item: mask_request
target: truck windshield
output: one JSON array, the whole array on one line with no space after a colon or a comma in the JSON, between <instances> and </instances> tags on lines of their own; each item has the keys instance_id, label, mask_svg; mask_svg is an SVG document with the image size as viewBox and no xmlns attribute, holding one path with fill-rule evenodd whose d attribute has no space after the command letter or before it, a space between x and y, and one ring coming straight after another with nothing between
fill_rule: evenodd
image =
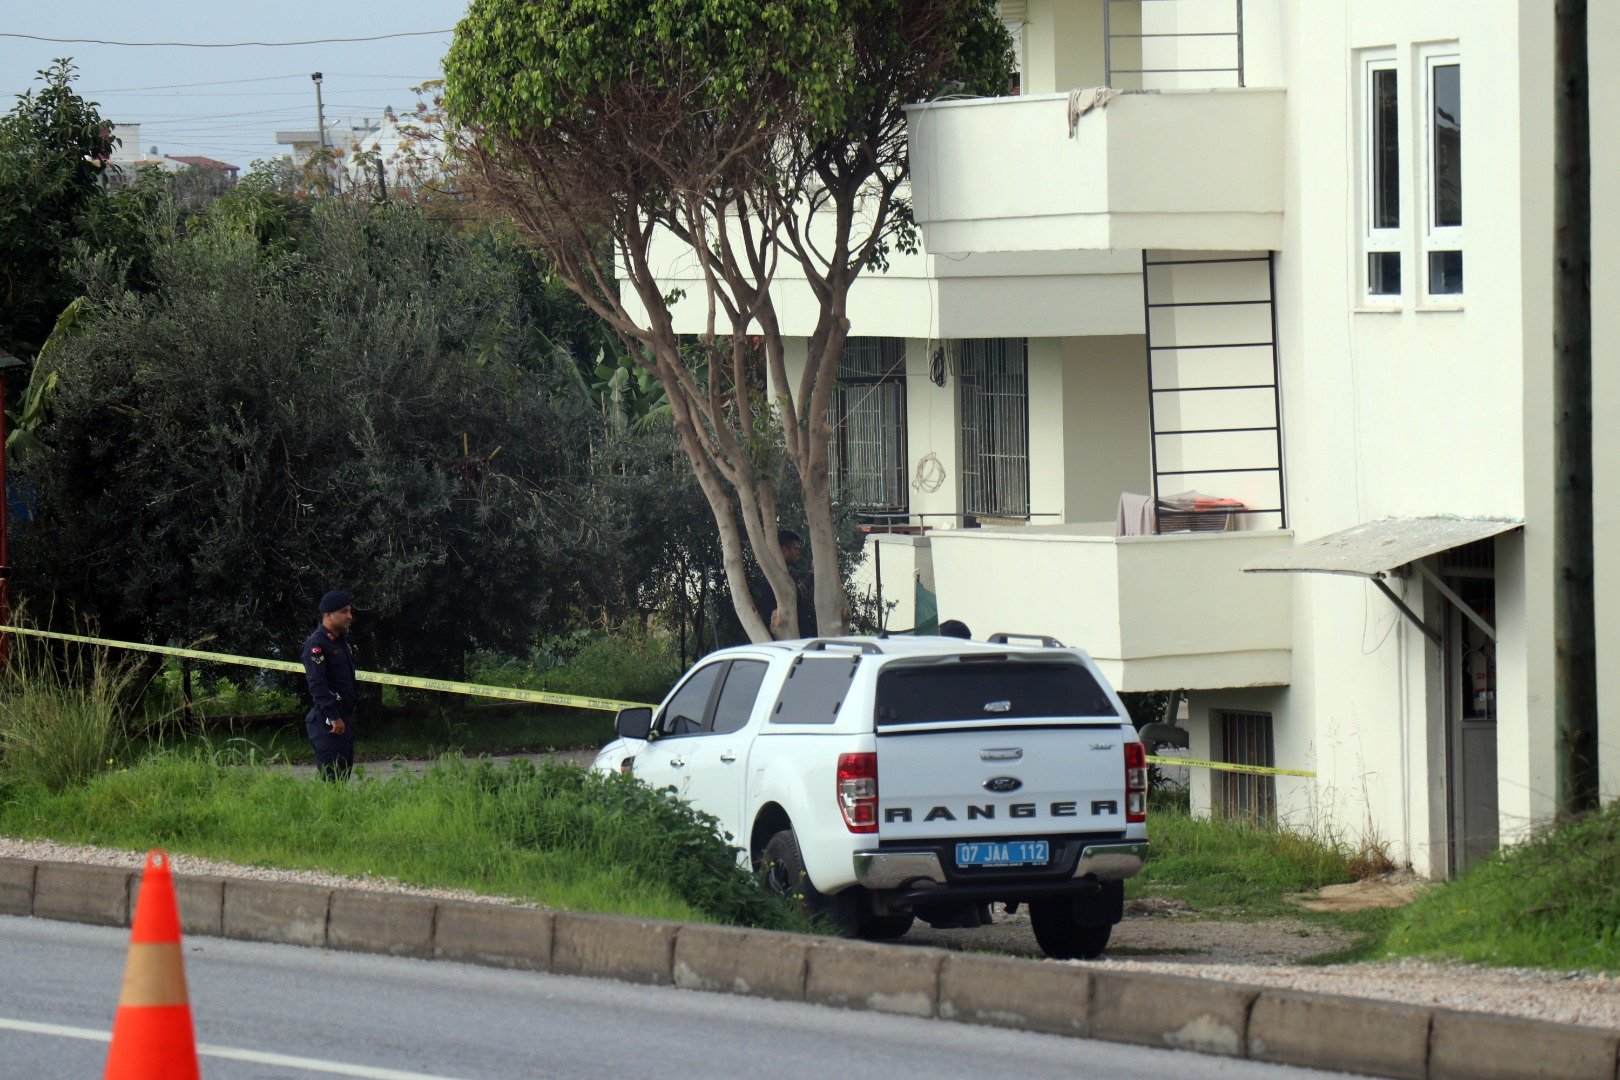
<instances>
[{"instance_id":1,"label":"truck windshield","mask_svg":"<svg viewBox=\"0 0 1620 1080\"><path fill-rule=\"evenodd\" d=\"M1017 720L1037 718L1117 718L1117 713L1108 696L1088 670L1080 664L1025 662L975 662L911 667L890 667L880 673L877 684L877 721L881 726L971 720Z\"/></svg>"}]
</instances>

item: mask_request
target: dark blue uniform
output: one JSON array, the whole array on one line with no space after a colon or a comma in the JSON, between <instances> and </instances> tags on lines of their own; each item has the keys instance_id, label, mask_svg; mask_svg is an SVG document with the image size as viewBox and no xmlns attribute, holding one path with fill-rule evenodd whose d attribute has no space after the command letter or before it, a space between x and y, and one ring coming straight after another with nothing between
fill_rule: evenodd
<instances>
[{"instance_id":1,"label":"dark blue uniform","mask_svg":"<svg viewBox=\"0 0 1620 1080\"><path fill-rule=\"evenodd\" d=\"M315 752L317 766L326 778L335 779L347 774L352 767L358 697L356 671L347 634L334 635L323 626L318 626L303 645L302 658L313 705L306 717L306 730ZM344 735L333 734L326 721L339 718L345 722Z\"/></svg>"}]
</instances>

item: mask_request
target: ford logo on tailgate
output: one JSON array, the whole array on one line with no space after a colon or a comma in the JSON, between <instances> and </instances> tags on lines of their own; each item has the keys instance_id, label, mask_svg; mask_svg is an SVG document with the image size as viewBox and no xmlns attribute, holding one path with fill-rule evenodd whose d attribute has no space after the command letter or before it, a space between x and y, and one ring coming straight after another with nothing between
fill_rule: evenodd
<instances>
[{"instance_id":1,"label":"ford logo on tailgate","mask_svg":"<svg viewBox=\"0 0 1620 1080\"><path fill-rule=\"evenodd\" d=\"M987 790L996 793L1007 793L1015 791L1022 787L1022 781L1017 778L1009 776L998 776L985 781L982 786Z\"/></svg>"}]
</instances>

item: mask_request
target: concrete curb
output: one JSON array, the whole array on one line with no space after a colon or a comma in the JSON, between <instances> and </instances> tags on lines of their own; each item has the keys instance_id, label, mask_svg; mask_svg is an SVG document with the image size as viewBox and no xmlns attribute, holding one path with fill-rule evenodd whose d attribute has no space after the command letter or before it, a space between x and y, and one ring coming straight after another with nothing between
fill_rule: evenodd
<instances>
[{"instance_id":1,"label":"concrete curb","mask_svg":"<svg viewBox=\"0 0 1620 1080\"><path fill-rule=\"evenodd\" d=\"M455 961L798 1001L1186 1050L1362 1074L1425 1079L1539 1077L1620 1080L1620 1032L1389 1002L1278 990L1201 980L707 925L678 923L272 882L176 875L185 933ZM127 927L140 880L134 871L100 865L0 859L0 913Z\"/></svg>"}]
</instances>

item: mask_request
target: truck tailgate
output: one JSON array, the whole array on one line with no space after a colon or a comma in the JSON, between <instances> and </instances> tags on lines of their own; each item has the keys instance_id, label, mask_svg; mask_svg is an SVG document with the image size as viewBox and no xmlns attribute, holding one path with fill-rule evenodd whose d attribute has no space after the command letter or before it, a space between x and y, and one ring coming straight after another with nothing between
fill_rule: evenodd
<instances>
[{"instance_id":1,"label":"truck tailgate","mask_svg":"<svg viewBox=\"0 0 1620 1080\"><path fill-rule=\"evenodd\" d=\"M1003 837L1120 830L1126 825L1124 751L1128 722L1088 668L1076 659L993 655L960 660L885 667L878 677L875 725L878 770L879 834L882 841L950 837Z\"/></svg>"},{"instance_id":2,"label":"truck tailgate","mask_svg":"<svg viewBox=\"0 0 1620 1080\"><path fill-rule=\"evenodd\" d=\"M1124 735L1117 722L1107 725L1045 725L1020 729L1001 726L988 730L878 731L877 746L880 841L953 837L1045 837L1065 833L1122 830L1126 825L1124 799Z\"/></svg>"}]
</instances>

